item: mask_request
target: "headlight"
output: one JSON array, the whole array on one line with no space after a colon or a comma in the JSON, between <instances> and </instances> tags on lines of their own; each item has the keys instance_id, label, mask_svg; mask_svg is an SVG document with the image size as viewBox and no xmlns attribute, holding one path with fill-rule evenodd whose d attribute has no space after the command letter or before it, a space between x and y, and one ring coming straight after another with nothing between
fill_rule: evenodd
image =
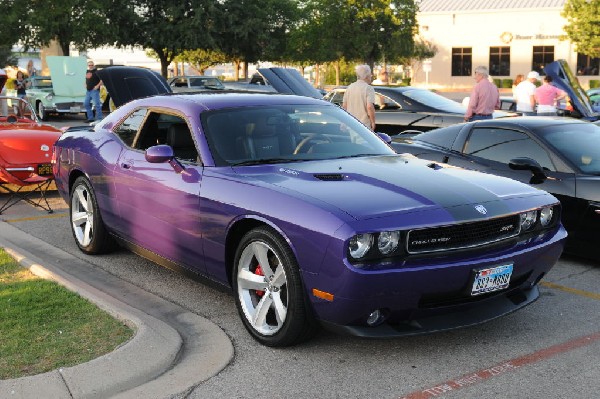
<instances>
[{"instance_id":1,"label":"headlight","mask_svg":"<svg viewBox=\"0 0 600 399\"><path fill-rule=\"evenodd\" d=\"M537 217L537 211L529 211L524 213L520 214L521 229L524 231L531 229L534 225L536 221Z\"/></svg>"},{"instance_id":2,"label":"headlight","mask_svg":"<svg viewBox=\"0 0 600 399\"><path fill-rule=\"evenodd\" d=\"M554 210L553 207L546 207L541 209L540 214L540 222L543 227L547 227L551 222L553 217Z\"/></svg>"},{"instance_id":3,"label":"headlight","mask_svg":"<svg viewBox=\"0 0 600 399\"><path fill-rule=\"evenodd\" d=\"M349 251L351 256L355 259L359 259L366 255L371 248L373 243L373 234L360 234L356 235L350 240L349 245Z\"/></svg>"},{"instance_id":4,"label":"headlight","mask_svg":"<svg viewBox=\"0 0 600 399\"><path fill-rule=\"evenodd\" d=\"M45 97L48 101L52 101L53 97L54 97L53 94L49 94Z\"/></svg>"},{"instance_id":5,"label":"headlight","mask_svg":"<svg viewBox=\"0 0 600 399\"><path fill-rule=\"evenodd\" d=\"M388 255L395 251L398 246L399 241L400 237L400 233L397 231L387 231L379 234L378 241L378 248L382 255Z\"/></svg>"}]
</instances>

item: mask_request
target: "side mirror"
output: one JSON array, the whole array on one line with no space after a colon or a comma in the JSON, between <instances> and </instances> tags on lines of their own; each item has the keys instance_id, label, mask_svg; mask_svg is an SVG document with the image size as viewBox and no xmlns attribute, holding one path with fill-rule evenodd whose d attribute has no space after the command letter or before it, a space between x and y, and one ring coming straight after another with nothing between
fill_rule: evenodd
<instances>
[{"instance_id":1,"label":"side mirror","mask_svg":"<svg viewBox=\"0 0 600 399\"><path fill-rule=\"evenodd\" d=\"M514 170L529 170L533 175L530 181L530 184L539 184L543 182L548 178L540 164L536 161L530 158L524 157L520 157L509 160L509 167Z\"/></svg>"},{"instance_id":2,"label":"side mirror","mask_svg":"<svg viewBox=\"0 0 600 399\"><path fill-rule=\"evenodd\" d=\"M148 148L145 153L145 158L148 162L153 163L164 163L170 161L174 157L174 153L172 147L165 145L157 145Z\"/></svg>"},{"instance_id":3,"label":"side mirror","mask_svg":"<svg viewBox=\"0 0 600 399\"><path fill-rule=\"evenodd\" d=\"M388 134L380 132L376 132L376 135L383 141L388 144L390 144L392 141L392 139Z\"/></svg>"}]
</instances>

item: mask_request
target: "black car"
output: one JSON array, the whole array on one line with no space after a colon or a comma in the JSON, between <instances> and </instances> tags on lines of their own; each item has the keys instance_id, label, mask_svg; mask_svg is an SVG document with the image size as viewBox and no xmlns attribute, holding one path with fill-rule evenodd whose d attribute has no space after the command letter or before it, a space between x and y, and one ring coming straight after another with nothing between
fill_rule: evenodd
<instances>
[{"instance_id":1,"label":"black car","mask_svg":"<svg viewBox=\"0 0 600 399\"><path fill-rule=\"evenodd\" d=\"M374 86L375 92L376 128L378 132L394 135L407 131L422 132L463 122L466 108L461 104L429 90L407 86L402 87ZM336 88L329 92L324 98L329 101L341 106L346 88ZM508 116L505 112L496 111L494 117Z\"/></svg>"},{"instance_id":2,"label":"black car","mask_svg":"<svg viewBox=\"0 0 600 399\"><path fill-rule=\"evenodd\" d=\"M447 164L512 178L554 194L563 204L562 220L569 234L565 251L582 256L600 259L600 152L600 126L579 119L554 117L514 117L459 124L423 133L410 138L398 136L390 143L398 153L410 153L420 158L431 160L433 169L438 164Z\"/></svg>"}]
</instances>

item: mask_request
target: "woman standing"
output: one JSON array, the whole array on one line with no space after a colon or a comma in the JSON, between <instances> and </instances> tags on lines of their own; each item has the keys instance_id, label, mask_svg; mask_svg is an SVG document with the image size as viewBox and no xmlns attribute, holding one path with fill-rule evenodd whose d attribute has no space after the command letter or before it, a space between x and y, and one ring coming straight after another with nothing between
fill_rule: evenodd
<instances>
[{"instance_id":1,"label":"woman standing","mask_svg":"<svg viewBox=\"0 0 600 399\"><path fill-rule=\"evenodd\" d=\"M566 97L566 93L551 84L552 80L551 76L544 76L542 85L535 90L535 98L537 106L537 116L557 116L557 106L558 101Z\"/></svg>"}]
</instances>

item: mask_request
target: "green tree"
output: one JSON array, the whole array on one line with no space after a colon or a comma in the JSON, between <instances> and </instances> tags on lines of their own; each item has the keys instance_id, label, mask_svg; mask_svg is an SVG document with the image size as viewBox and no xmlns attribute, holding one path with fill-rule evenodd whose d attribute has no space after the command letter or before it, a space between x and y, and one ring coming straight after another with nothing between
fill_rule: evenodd
<instances>
[{"instance_id":1,"label":"green tree","mask_svg":"<svg viewBox=\"0 0 600 399\"><path fill-rule=\"evenodd\" d=\"M228 60L224 53L219 51L207 49L197 49L195 50L185 50L175 58L175 61L188 63L191 67L201 75L203 75L206 69L219 64L226 63Z\"/></svg>"},{"instance_id":2,"label":"green tree","mask_svg":"<svg viewBox=\"0 0 600 399\"><path fill-rule=\"evenodd\" d=\"M185 50L193 50L199 48L212 48L213 44L212 31L214 25L213 20L214 2L210 0L183 0L175 2L164 0L133 0L123 5L118 14L114 16L113 23L119 27L116 45L121 46L133 46L137 45L153 51L161 64L161 74L166 78L169 64Z\"/></svg>"},{"instance_id":3,"label":"green tree","mask_svg":"<svg viewBox=\"0 0 600 399\"><path fill-rule=\"evenodd\" d=\"M276 60L285 53L287 32L295 20L298 7L296 0L223 0L218 3L218 23L215 35L217 42L217 48L224 53L234 63L236 80L238 76L238 66L244 61L245 67L244 77L247 76L247 64L261 60Z\"/></svg>"},{"instance_id":4,"label":"green tree","mask_svg":"<svg viewBox=\"0 0 600 399\"><path fill-rule=\"evenodd\" d=\"M593 57L600 57L600 2L596 0L568 0L565 5L561 15L567 19L567 24L564 29L568 37L576 46L578 52Z\"/></svg>"},{"instance_id":5,"label":"green tree","mask_svg":"<svg viewBox=\"0 0 600 399\"><path fill-rule=\"evenodd\" d=\"M48 46L51 41L56 41L62 50L64 55L69 55L71 46L84 50L88 48L93 48L112 43L115 37L115 30L111 22L111 14L116 14L121 2L125 3L125 0L63 0L59 1L31 0L26 2L14 3L18 6L10 13L17 17L20 35L12 37L14 41L20 39L25 48L40 48Z\"/></svg>"}]
</instances>

